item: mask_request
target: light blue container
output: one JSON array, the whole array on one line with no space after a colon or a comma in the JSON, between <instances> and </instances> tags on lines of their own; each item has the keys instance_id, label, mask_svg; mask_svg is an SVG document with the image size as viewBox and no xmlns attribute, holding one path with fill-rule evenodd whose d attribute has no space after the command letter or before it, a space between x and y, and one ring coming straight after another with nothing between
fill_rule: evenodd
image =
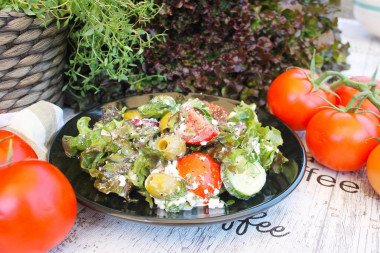
<instances>
[{"instance_id":1,"label":"light blue container","mask_svg":"<svg viewBox=\"0 0 380 253\"><path fill-rule=\"evenodd\" d=\"M353 12L354 16L365 29L372 34L380 38L380 0L356 0L354 1Z\"/></svg>"}]
</instances>

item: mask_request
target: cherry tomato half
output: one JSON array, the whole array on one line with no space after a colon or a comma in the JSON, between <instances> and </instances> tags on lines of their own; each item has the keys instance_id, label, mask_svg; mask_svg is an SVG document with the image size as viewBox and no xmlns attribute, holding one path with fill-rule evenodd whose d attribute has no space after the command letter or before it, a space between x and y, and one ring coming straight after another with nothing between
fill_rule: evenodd
<instances>
[{"instance_id":1,"label":"cherry tomato half","mask_svg":"<svg viewBox=\"0 0 380 253\"><path fill-rule=\"evenodd\" d=\"M346 86L341 86L334 91L339 95L340 99L336 100L338 105L346 106L354 95L361 92L353 88ZM380 114L380 113L376 106L371 103L368 99L365 99L361 105L362 106L359 106L365 110L369 110L375 112L376 114ZM371 81L371 77L359 76L355 77L349 78L354 81L358 81L366 83ZM380 81L376 80L377 84L377 89L380 89Z\"/></svg>"},{"instance_id":2,"label":"cherry tomato half","mask_svg":"<svg viewBox=\"0 0 380 253\"><path fill-rule=\"evenodd\" d=\"M313 116L308 125L306 131L306 142L310 152L315 159L322 164L332 169L339 171L353 171L361 169L364 165L367 159L369 154L378 143L374 138L380 136L380 128L378 119L372 115L364 113L358 114L354 113L340 112L333 109L326 109Z\"/></svg>"},{"instance_id":3,"label":"cherry tomato half","mask_svg":"<svg viewBox=\"0 0 380 253\"><path fill-rule=\"evenodd\" d=\"M371 185L376 192L380 195L380 143L377 147L372 150L368 158L367 163L367 176Z\"/></svg>"},{"instance_id":4,"label":"cherry tomato half","mask_svg":"<svg viewBox=\"0 0 380 253\"><path fill-rule=\"evenodd\" d=\"M228 112L222 107L206 101L202 101L205 103L209 106L210 113L213 119L217 120L219 125L224 125L228 122L227 121Z\"/></svg>"},{"instance_id":5,"label":"cherry tomato half","mask_svg":"<svg viewBox=\"0 0 380 253\"><path fill-rule=\"evenodd\" d=\"M213 138L218 135L218 131L215 128L201 113L190 107L182 107L182 111L183 110L187 116L186 123L186 127L184 132L178 132L185 141L186 143L191 144L199 144L202 142L208 142Z\"/></svg>"},{"instance_id":6,"label":"cherry tomato half","mask_svg":"<svg viewBox=\"0 0 380 253\"><path fill-rule=\"evenodd\" d=\"M271 113L286 123L291 128L296 131L305 130L308 123L312 116L321 110L323 110L322 106L328 106L328 103L321 98L323 98L334 104L336 103L336 97L332 94L320 89L312 92L313 86L311 82L307 78L302 70L295 68L287 71L281 74L273 81L268 90L267 97L268 106ZM310 71L305 69L304 71L310 76Z\"/></svg>"},{"instance_id":7,"label":"cherry tomato half","mask_svg":"<svg viewBox=\"0 0 380 253\"><path fill-rule=\"evenodd\" d=\"M50 163L40 160L23 160L0 169L0 252L4 253L9 252L45 252L51 249L61 242L71 229L74 223L77 212L77 203L75 194L70 183L62 173Z\"/></svg>"},{"instance_id":8,"label":"cherry tomato half","mask_svg":"<svg viewBox=\"0 0 380 253\"><path fill-rule=\"evenodd\" d=\"M0 130L0 166L3 165L7 164L8 160L8 155L11 151L10 149L9 151L10 144L10 140L12 140L12 154L10 162L12 163L14 162L23 160L28 159L37 159L38 157L34 150L20 137L17 135L9 131L5 130Z\"/></svg>"},{"instance_id":9,"label":"cherry tomato half","mask_svg":"<svg viewBox=\"0 0 380 253\"><path fill-rule=\"evenodd\" d=\"M219 191L222 185L222 182L220 172L220 164L215 161L212 157L206 154L200 153L192 153L178 160L177 167L179 174L189 185L195 187L191 191L195 194L205 199L206 204L208 201L208 196L215 196Z\"/></svg>"}]
</instances>

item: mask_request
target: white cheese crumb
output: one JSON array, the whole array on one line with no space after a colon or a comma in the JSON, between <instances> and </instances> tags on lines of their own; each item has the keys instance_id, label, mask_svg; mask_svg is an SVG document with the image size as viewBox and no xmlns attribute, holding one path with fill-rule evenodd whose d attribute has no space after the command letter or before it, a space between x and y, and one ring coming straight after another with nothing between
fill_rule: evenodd
<instances>
[{"instance_id":1,"label":"white cheese crumb","mask_svg":"<svg viewBox=\"0 0 380 253\"><path fill-rule=\"evenodd\" d=\"M210 198L209 201L208 205L210 209L219 208L223 208L224 206L224 202L222 201L218 198Z\"/></svg>"},{"instance_id":2,"label":"white cheese crumb","mask_svg":"<svg viewBox=\"0 0 380 253\"><path fill-rule=\"evenodd\" d=\"M133 173L130 177L132 179L130 180L137 181L137 175Z\"/></svg>"},{"instance_id":3,"label":"white cheese crumb","mask_svg":"<svg viewBox=\"0 0 380 253\"><path fill-rule=\"evenodd\" d=\"M193 190L198 188L200 184L199 184L195 181L193 181L191 185L188 186L188 189Z\"/></svg>"},{"instance_id":4,"label":"white cheese crumb","mask_svg":"<svg viewBox=\"0 0 380 253\"><path fill-rule=\"evenodd\" d=\"M101 135L104 136L111 136L111 134L107 131L103 129L101 131Z\"/></svg>"},{"instance_id":5,"label":"white cheese crumb","mask_svg":"<svg viewBox=\"0 0 380 253\"><path fill-rule=\"evenodd\" d=\"M122 175L121 175L118 177L119 183L120 181L119 185L120 187L124 187L126 184L126 178Z\"/></svg>"},{"instance_id":6,"label":"white cheese crumb","mask_svg":"<svg viewBox=\"0 0 380 253\"><path fill-rule=\"evenodd\" d=\"M203 146L207 145L207 141L203 141L199 143L202 145ZM201 158L203 158L202 156Z\"/></svg>"},{"instance_id":7,"label":"white cheese crumb","mask_svg":"<svg viewBox=\"0 0 380 253\"><path fill-rule=\"evenodd\" d=\"M184 132L186 129L186 125L184 124L180 124L179 128L179 132L180 131Z\"/></svg>"},{"instance_id":8,"label":"white cheese crumb","mask_svg":"<svg viewBox=\"0 0 380 253\"><path fill-rule=\"evenodd\" d=\"M173 162L169 161L167 166L164 169L164 173L171 175L178 176L179 176L179 173L177 169L177 160L175 160L171 161Z\"/></svg>"},{"instance_id":9,"label":"white cheese crumb","mask_svg":"<svg viewBox=\"0 0 380 253\"><path fill-rule=\"evenodd\" d=\"M259 155L260 153L260 143L257 141L259 140L255 140L253 144L253 147L256 154Z\"/></svg>"}]
</instances>

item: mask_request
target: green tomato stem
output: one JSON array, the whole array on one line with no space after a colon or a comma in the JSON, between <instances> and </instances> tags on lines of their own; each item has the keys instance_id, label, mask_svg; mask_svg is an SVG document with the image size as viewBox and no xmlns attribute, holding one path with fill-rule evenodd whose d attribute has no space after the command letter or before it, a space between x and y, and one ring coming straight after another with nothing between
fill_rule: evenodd
<instances>
[{"instance_id":1,"label":"green tomato stem","mask_svg":"<svg viewBox=\"0 0 380 253\"><path fill-rule=\"evenodd\" d=\"M356 112L358 107L360 107L360 105L364 100L371 92L369 90L355 94L346 106L347 110L354 109L354 112ZM359 99L359 103L354 108L354 103L358 101Z\"/></svg>"},{"instance_id":2,"label":"green tomato stem","mask_svg":"<svg viewBox=\"0 0 380 253\"><path fill-rule=\"evenodd\" d=\"M347 77L342 74L338 72L332 71L325 71L327 72L323 72L314 82L315 85L319 86L323 83L327 81L329 79L335 76L338 76L341 80L348 79ZM334 90L333 87L332 89Z\"/></svg>"},{"instance_id":3,"label":"green tomato stem","mask_svg":"<svg viewBox=\"0 0 380 253\"><path fill-rule=\"evenodd\" d=\"M376 90L376 88L377 87L372 85L376 84L375 82L368 83L356 82L348 79L343 81L344 85L348 86L360 91L362 93L364 93L365 92L367 97L369 101L373 104L380 110L380 99ZM373 86L375 88L375 90L373 90Z\"/></svg>"},{"instance_id":4,"label":"green tomato stem","mask_svg":"<svg viewBox=\"0 0 380 253\"><path fill-rule=\"evenodd\" d=\"M321 76L314 81L317 86L324 82L333 77L337 77L340 79L334 83L329 87L333 90L335 90L341 86L347 86L355 89L360 91L360 95L356 97L354 96L349 103L351 109L356 100L360 97L366 98L380 110L380 97L378 96L380 93L379 89L376 89L377 83L373 81L366 83L351 80L346 76L338 72L332 71L327 71L319 75Z\"/></svg>"}]
</instances>

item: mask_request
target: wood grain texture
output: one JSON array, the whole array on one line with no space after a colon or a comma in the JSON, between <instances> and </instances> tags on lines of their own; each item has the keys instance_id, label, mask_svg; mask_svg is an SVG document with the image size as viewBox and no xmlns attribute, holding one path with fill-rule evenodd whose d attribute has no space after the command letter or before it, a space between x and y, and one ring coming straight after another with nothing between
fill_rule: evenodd
<instances>
[{"instance_id":1,"label":"wood grain texture","mask_svg":"<svg viewBox=\"0 0 380 253\"><path fill-rule=\"evenodd\" d=\"M365 169L355 172L336 172L318 164L310 158L307 171L299 186L293 191L291 195L265 212L243 221L236 221L231 223L200 227L175 227L146 225L129 222L100 213L79 205L77 220L71 232L62 243L52 250L51 253L71 252L184 252L301 252L380 252L380 198L371 187L367 179ZM372 36L361 28L359 24L353 20L341 19L339 25L343 32L342 37L344 41L349 41L351 45L351 53L348 60L352 68L345 73L352 75L371 75L379 64L380 54L380 40ZM66 121L70 114L70 110L65 110Z\"/></svg>"}]
</instances>

